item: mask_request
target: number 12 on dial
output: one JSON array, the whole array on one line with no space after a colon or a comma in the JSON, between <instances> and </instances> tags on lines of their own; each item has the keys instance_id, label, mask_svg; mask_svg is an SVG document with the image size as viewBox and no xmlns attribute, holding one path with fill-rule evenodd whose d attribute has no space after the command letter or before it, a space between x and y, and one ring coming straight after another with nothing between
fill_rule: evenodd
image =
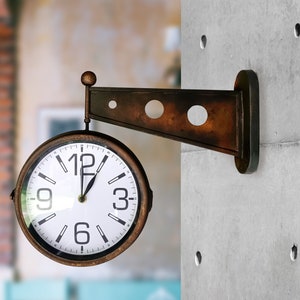
<instances>
[{"instance_id":1,"label":"number 12 on dial","mask_svg":"<svg viewBox=\"0 0 300 300\"><path fill-rule=\"evenodd\" d=\"M152 205L152 193L144 169L136 157L125 145L111 137L96 132L84 131L75 131L60 135L42 144L29 158L22 169L18 179L14 195L15 208L18 221L25 235L34 247L49 258L64 264L78 266L86 266L98 264L108 261L123 252L136 240L143 228Z\"/></svg>"}]
</instances>

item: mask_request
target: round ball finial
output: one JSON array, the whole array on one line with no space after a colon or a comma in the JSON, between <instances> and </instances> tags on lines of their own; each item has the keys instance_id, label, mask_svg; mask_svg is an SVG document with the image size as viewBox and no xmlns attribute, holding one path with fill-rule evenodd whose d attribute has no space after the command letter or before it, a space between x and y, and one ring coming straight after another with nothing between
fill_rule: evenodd
<instances>
[{"instance_id":1,"label":"round ball finial","mask_svg":"<svg viewBox=\"0 0 300 300\"><path fill-rule=\"evenodd\" d=\"M83 73L81 77L81 81L83 85L89 86L93 86L95 84L97 79L95 73L94 73L90 71L87 71Z\"/></svg>"}]
</instances>

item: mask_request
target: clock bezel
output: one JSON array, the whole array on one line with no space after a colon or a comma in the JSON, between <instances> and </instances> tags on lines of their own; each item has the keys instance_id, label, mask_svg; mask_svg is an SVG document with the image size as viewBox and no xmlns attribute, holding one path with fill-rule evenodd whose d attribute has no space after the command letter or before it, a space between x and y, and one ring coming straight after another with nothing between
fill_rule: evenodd
<instances>
[{"instance_id":1,"label":"clock bezel","mask_svg":"<svg viewBox=\"0 0 300 300\"><path fill-rule=\"evenodd\" d=\"M58 135L48 140L38 147L31 155L25 163L21 171L17 181L14 197L15 209L18 222L24 234L31 244L42 254L55 261L66 265L75 266L92 266L106 262L116 257L129 248L138 237L143 229L152 206L152 194L146 174L140 162L132 151L125 145L116 139L105 134L93 131L83 130L78 131L72 131ZM30 176L36 165L46 156L56 148L60 147L66 144L74 143L87 142L98 144L107 148L116 154L124 161L131 171L135 179L138 190L139 205L135 219L130 228L121 240L104 251L89 255L73 255L65 252L61 252L44 241L36 232L32 227L27 225L22 211L22 193L26 187L26 181Z\"/></svg>"}]
</instances>

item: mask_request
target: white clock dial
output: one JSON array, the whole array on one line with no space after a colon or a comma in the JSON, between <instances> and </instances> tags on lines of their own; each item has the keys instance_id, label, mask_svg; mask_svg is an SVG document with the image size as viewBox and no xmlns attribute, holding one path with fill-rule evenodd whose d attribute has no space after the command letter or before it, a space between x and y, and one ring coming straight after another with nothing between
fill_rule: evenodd
<instances>
[{"instance_id":1,"label":"white clock dial","mask_svg":"<svg viewBox=\"0 0 300 300\"><path fill-rule=\"evenodd\" d=\"M94 261L118 249L130 236L141 216L142 196L143 192L138 181L139 175L135 174L136 166L130 165L133 161L123 154L123 150L119 152L96 138L91 140L83 138L79 139L72 139L68 137L66 143L64 137L61 144L56 142L54 146L44 147L26 170L22 183L20 205L23 222L29 231L25 234L32 236L35 244L47 251L47 255L61 257L65 264L69 259L73 262L80 261ZM144 212L142 212L143 224L145 220Z\"/></svg>"}]
</instances>

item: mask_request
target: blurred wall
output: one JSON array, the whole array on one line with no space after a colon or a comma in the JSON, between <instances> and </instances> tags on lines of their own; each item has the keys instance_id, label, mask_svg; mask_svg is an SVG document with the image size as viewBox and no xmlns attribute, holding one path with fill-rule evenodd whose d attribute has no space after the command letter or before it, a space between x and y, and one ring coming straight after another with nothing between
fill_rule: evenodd
<instances>
[{"instance_id":1,"label":"blurred wall","mask_svg":"<svg viewBox=\"0 0 300 300\"><path fill-rule=\"evenodd\" d=\"M41 113L49 108L65 109L83 108L84 100L84 88L80 82L80 75L87 70L93 70L98 76L97 85L107 86L156 87L168 87L168 82L164 75L178 56L178 49L171 51L165 51L165 30L171 26L180 26L180 1L159 0L132 0L128 1L116 0L61 1L55 0L24 0L20 15L18 35L18 82L17 131L17 156L16 171L18 172L30 153L42 142L40 129L45 120L40 119ZM18 249L16 267L20 277L24 279L38 277L68 276L75 278L125 278L129 277L142 278L180 278L180 165L180 148L178 143L149 135L94 122L93 126L98 130L114 136L129 146L139 158L144 166L154 193L154 205L143 233L131 248L113 261L100 266L80 269L59 265L43 257L26 241L22 233L18 231L17 247Z\"/></svg>"},{"instance_id":2,"label":"blurred wall","mask_svg":"<svg viewBox=\"0 0 300 300\"><path fill-rule=\"evenodd\" d=\"M13 242L14 238L13 221L14 220L11 201L9 196L13 187L13 166L14 156L13 152L14 136L13 123L14 125L14 92L15 74L14 51L15 40L14 37L14 22L6 3L2 0L0 0L0 285L2 280L12 277L12 267L14 255L14 251Z\"/></svg>"}]
</instances>

